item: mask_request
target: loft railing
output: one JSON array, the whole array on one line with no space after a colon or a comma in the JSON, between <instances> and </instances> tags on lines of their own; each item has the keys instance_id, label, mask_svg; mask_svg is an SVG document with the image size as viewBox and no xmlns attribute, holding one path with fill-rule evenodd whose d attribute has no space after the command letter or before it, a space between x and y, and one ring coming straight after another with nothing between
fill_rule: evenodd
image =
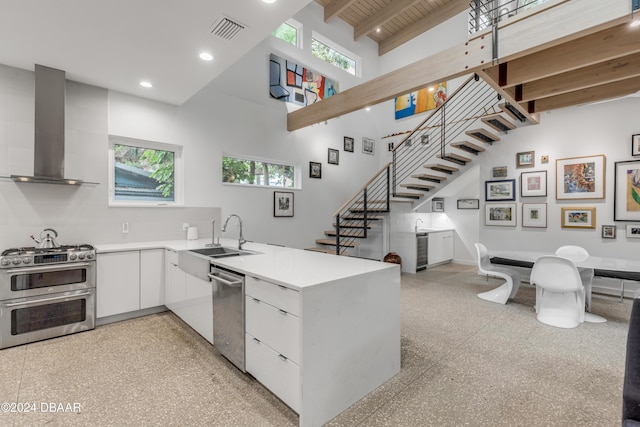
<instances>
[{"instance_id":1,"label":"loft railing","mask_svg":"<svg viewBox=\"0 0 640 427\"><path fill-rule=\"evenodd\" d=\"M497 112L500 99L495 90L475 74L466 80L455 92L448 97L447 101L435 110L394 148L393 161L386 165L358 190L355 195L339 208L334 214L336 235L335 242L336 254L341 255L348 253L349 249L355 245L358 239L367 237L373 221L379 220L381 216L390 211L391 196L398 194L397 187L431 159L437 156L446 158L449 145L482 117Z\"/></svg>"},{"instance_id":2,"label":"loft railing","mask_svg":"<svg viewBox=\"0 0 640 427\"><path fill-rule=\"evenodd\" d=\"M483 30L490 27L507 18L515 15L520 12L542 4L550 0L470 0L469 27L469 33L472 34Z\"/></svg>"}]
</instances>

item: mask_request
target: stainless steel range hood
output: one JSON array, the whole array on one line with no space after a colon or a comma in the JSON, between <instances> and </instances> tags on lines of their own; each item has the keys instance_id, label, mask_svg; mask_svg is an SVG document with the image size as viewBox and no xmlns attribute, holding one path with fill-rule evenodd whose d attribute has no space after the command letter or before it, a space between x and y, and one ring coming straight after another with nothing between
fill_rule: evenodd
<instances>
[{"instance_id":1,"label":"stainless steel range hood","mask_svg":"<svg viewBox=\"0 0 640 427\"><path fill-rule=\"evenodd\" d=\"M28 176L10 175L17 182L26 182L71 185L80 185L84 181L76 179L68 179L64 177L65 137L65 91L66 83L64 71L35 64L35 113L34 176Z\"/></svg>"}]
</instances>

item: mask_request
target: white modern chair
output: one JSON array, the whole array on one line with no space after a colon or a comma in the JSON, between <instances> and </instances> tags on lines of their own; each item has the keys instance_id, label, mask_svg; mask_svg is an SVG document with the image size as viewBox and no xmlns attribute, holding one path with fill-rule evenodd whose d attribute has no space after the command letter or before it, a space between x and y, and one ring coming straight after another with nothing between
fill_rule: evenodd
<instances>
[{"instance_id":1,"label":"white modern chair","mask_svg":"<svg viewBox=\"0 0 640 427\"><path fill-rule=\"evenodd\" d=\"M475 243L478 257L478 267L480 273L493 276L504 279L505 283L493 290L478 294L478 297L485 300L502 304L506 304L507 300L514 297L520 285L521 278L519 272L513 269L506 267L500 267L491 263L487 249L482 243Z\"/></svg>"},{"instance_id":2,"label":"white modern chair","mask_svg":"<svg viewBox=\"0 0 640 427\"><path fill-rule=\"evenodd\" d=\"M584 268L578 267L578 271L580 275L585 292L585 308L587 312L591 312L591 304L592 284L594 276L594 269L590 268ZM583 261L589 257L588 252L582 247L570 245L560 247L556 250L555 254L562 257L567 258L575 262Z\"/></svg>"},{"instance_id":3,"label":"white modern chair","mask_svg":"<svg viewBox=\"0 0 640 427\"><path fill-rule=\"evenodd\" d=\"M584 289L578 270L572 260L560 256L551 255L540 257L535 263L531 272L530 283L536 286L536 306L537 320L542 323L561 328L574 328L584 321L585 315Z\"/></svg>"}]
</instances>

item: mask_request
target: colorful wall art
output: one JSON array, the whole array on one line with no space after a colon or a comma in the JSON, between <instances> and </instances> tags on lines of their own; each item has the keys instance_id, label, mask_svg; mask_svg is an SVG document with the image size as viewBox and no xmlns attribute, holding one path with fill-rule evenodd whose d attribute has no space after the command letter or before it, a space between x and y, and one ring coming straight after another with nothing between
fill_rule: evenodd
<instances>
[{"instance_id":1,"label":"colorful wall art","mask_svg":"<svg viewBox=\"0 0 640 427\"><path fill-rule=\"evenodd\" d=\"M338 93L338 83L312 70L273 54L271 54L269 63L270 91L270 97L276 99L301 105L308 105L314 103Z\"/></svg>"},{"instance_id":2,"label":"colorful wall art","mask_svg":"<svg viewBox=\"0 0 640 427\"><path fill-rule=\"evenodd\" d=\"M446 81L436 85L430 86L408 94L395 98L395 118L396 120L431 110L435 109L444 103L447 97L446 88Z\"/></svg>"}]
</instances>

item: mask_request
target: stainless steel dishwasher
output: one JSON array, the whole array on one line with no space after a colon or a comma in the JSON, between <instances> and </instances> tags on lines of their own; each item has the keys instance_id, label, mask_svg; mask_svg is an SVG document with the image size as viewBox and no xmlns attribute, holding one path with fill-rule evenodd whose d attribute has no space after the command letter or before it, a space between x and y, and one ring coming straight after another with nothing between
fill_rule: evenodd
<instances>
[{"instance_id":1,"label":"stainless steel dishwasher","mask_svg":"<svg viewBox=\"0 0 640 427\"><path fill-rule=\"evenodd\" d=\"M244 289L245 279L244 275L212 264L209 276L213 286L213 331L214 345L220 353L243 372L246 372L245 365L245 308Z\"/></svg>"},{"instance_id":2,"label":"stainless steel dishwasher","mask_svg":"<svg viewBox=\"0 0 640 427\"><path fill-rule=\"evenodd\" d=\"M420 271L426 269L428 264L428 233L417 233L416 236L417 253L416 266L416 271Z\"/></svg>"}]
</instances>

